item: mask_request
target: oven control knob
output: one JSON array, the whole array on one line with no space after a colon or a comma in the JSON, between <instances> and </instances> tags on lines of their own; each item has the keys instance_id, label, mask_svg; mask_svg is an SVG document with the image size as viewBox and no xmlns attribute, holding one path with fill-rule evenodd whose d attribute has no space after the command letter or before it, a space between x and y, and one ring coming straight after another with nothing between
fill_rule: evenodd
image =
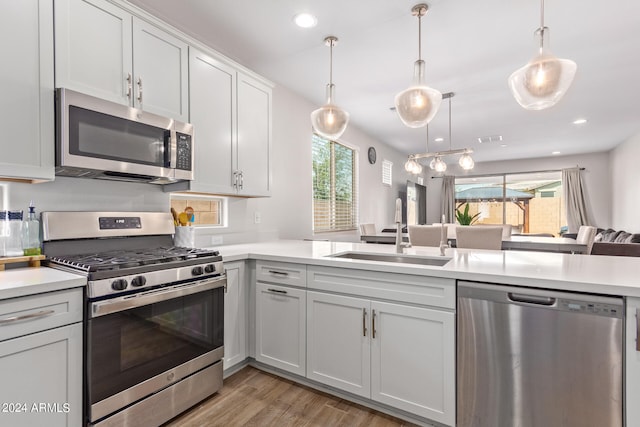
<instances>
[{"instance_id":1,"label":"oven control knob","mask_svg":"<svg viewBox=\"0 0 640 427\"><path fill-rule=\"evenodd\" d=\"M216 271L215 265L213 264L209 264L204 267L204 271L207 273L212 273Z\"/></svg>"},{"instance_id":2,"label":"oven control knob","mask_svg":"<svg viewBox=\"0 0 640 427\"><path fill-rule=\"evenodd\" d=\"M197 266L192 269L192 275L194 276L198 276L203 274L203 269L201 266Z\"/></svg>"},{"instance_id":3,"label":"oven control knob","mask_svg":"<svg viewBox=\"0 0 640 427\"><path fill-rule=\"evenodd\" d=\"M131 281L131 285L135 287L140 287L145 285L146 283L146 278L143 276L135 276Z\"/></svg>"},{"instance_id":4,"label":"oven control knob","mask_svg":"<svg viewBox=\"0 0 640 427\"><path fill-rule=\"evenodd\" d=\"M124 279L118 279L114 281L113 281L111 285L112 289L117 291L121 291L126 289L128 284L126 280Z\"/></svg>"}]
</instances>

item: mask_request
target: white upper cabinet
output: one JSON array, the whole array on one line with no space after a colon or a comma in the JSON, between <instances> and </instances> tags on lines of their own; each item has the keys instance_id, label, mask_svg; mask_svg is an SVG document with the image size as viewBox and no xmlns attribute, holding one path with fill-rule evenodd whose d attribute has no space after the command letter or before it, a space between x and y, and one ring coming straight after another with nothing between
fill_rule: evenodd
<instances>
[{"instance_id":1,"label":"white upper cabinet","mask_svg":"<svg viewBox=\"0 0 640 427\"><path fill-rule=\"evenodd\" d=\"M175 37L133 16L128 12L104 0L56 0L55 7L56 87L64 87L108 100L143 109L150 112L188 122L188 90L187 59L188 45Z\"/></svg>"},{"instance_id":2,"label":"white upper cabinet","mask_svg":"<svg viewBox=\"0 0 640 427\"><path fill-rule=\"evenodd\" d=\"M242 73L238 73L237 83L238 87L238 96L237 109L238 113L237 124L238 132L237 141L237 170L239 181L236 185L240 195L269 196L271 189L270 152L271 144L271 100L272 92L271 88Z\"/></svg>"},{"instance_id":3,"label":"white upper cabinet","mask_svg":"<svg viewBox=\"0 0 640 427\"><path fill-rule=\"evenodd\" d=\"M236 169L233 165L235 142L236 115L234 114L236 102L236 70L225 63L192 48L189 55L190 93L190 117L195 133L195 181L187 184L191 190L206 193L229 194L235 193L233 174Z\"/></svg>"},{"instance_id":4,"label":"white upper cabinet","mask_svg":"<svg viewBox=\"0 0 640 427\"><path fill-rule=\"evenodd\" d=\"M0 2L0 37L3 41L2 50L6 62L0 69L0 80L3 84L3 93L0 99L0 113L5 129L18 130L0 141L0 178L6 178L30 181L52 180L54 176L54 124L53 7L51 1L22 0Z\"/></svg>"},{"instance_id":5,"label":"white upper cabinet","mask_svg":"<svg viewBox=\"0 0 640 427\"><path fill-rule=\"evenodd\" d=\"M271 118L272 88L257 79L239 71L229 63L191 47L189 53L189 79L190 121L195 127L195 180L163 186L165 191L190 191L202 193L247 196L248 197L269 196L271 189Z\"/></svg>"}]
</instances>

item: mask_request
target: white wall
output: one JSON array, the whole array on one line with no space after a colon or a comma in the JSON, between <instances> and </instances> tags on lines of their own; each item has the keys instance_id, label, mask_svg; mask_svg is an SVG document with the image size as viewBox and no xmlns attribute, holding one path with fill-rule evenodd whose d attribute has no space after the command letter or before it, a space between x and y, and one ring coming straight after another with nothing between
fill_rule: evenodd
<instances>
[{"instance_id":1,"label":"white wall","mask_svg":"<svg viewBox=\"0 0 640 427\"><path fill-rule=\"evenodd\" d=\"M637 134L619 145L610 152L611 200L612 211L611 228L618 230L624 230L633 233L640 233L640 225L638 221L638 214L640 210L640 168L638 164L638 159L640 159L640 134Z\"/></svg>"},{"instance_id":2,"label":"white wall","mask_svg":"<svg viewBox=\"0 0 640 427\"><path fill-rule=\"evenodd\" d=\"M587 207L594 224L599 227L606 228L611 226L612 222L611 209L612 203L611 190L611 179L609 169L609 152L604 152L567 156L555 156L542 158L487 162L478 162L472 171L465 174L456 166L456 170L448 173L458 176L467 176L508 173L520 173L553 170L557 170L579 166L586 169L582 172L585 186ZM427 222L438 222L441 215L441 205L440 201L442 184L440 178L430 178L428 182L427 199Z\"/></svg>"}]
</instances>

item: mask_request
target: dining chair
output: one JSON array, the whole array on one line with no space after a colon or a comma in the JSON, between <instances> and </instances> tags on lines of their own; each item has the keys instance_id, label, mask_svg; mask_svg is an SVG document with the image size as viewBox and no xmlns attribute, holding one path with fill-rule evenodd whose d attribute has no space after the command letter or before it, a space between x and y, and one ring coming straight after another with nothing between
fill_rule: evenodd
<instances>
[{"instance_id":1,"label":"dining chair","mask_svg":"<svg viewBox=\"0 0 640 427\"><path fill-rule=\"evenodd\" d=\"M455 231L456 229L456 224L452 223L445 223L445 227L447 228L447 239L455 239L456 237ZM437 226L439 227L443 224L441 223L432 223L433 226Z\"/></svg>"},{"instance_id":2,"label":"dining chair","mask_svg":"<svg viewBox=\"0 0 640 427\"><path fill-rule=\"evenodd\" d=\"M576 239L577 244L583 244L587 245L587 250L583 253L590 254L592 249L597 230L597 228L593 226L580 226Z\"/></svg>"},{"instance_id":3,"label":"dining chair","mask_svg":"<svg viewBox=\"0 0 640 427\"><path fill-rule=\"evenodd\" d=\"M511 238L513 226L510 224L477 224L473 226L476 227L500 227L502 230L502 238L503 240L507 240Z\"/></svg>"},{"instance_id":4,"label":"dining chair","mask_svg":"<svg viewBox=\"0 0 640 427\"><path fill-rule=\"evenodd\" d=\"M437 247L440 245L441 233L441 227L433 225L409 225L408 228L409 240L412 246L433 246Z\"/></svg>"},{"instance_id":5,"label":"dining chair","mask_svg":"<svg viewBox=\"0 0 640 427\"><path fill-rule=\"evenodd\" d=\"M471 226L458 226L456 229L456 247L466 249L487 249L500 250L502 247L502 243L503 227L498 226L494 227L488 226L477 227Z\"/></svg>"},{"instance_id":6,"label":"dining chair","mask_svg":"<svg viewBox=\"0 0 640 427\"><path fill-rule=\"evenodd\" d=\"M362 223L364 224L360 224L360 231L361 235L375 235L376 233L376 227L374 223Z\"/></svg>"}]
</instances>

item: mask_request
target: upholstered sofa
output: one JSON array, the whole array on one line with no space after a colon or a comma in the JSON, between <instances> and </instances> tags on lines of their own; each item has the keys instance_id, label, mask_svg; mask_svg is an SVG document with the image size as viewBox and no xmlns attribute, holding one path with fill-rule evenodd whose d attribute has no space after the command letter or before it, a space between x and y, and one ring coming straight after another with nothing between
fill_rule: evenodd
<instances>
[{"instance_id":1,"label":"upholstered sofa","mask_svg":"<svg viewBox=\"0 0 640 427\"><path fill-rule=\"evenodd\" d=\"M633 234L623 231L618 231L611 229L601 230L599 229L593 244L591 254L596 255L629 256L640 257L640 234Z\"/></svg>"}]
</instances>

